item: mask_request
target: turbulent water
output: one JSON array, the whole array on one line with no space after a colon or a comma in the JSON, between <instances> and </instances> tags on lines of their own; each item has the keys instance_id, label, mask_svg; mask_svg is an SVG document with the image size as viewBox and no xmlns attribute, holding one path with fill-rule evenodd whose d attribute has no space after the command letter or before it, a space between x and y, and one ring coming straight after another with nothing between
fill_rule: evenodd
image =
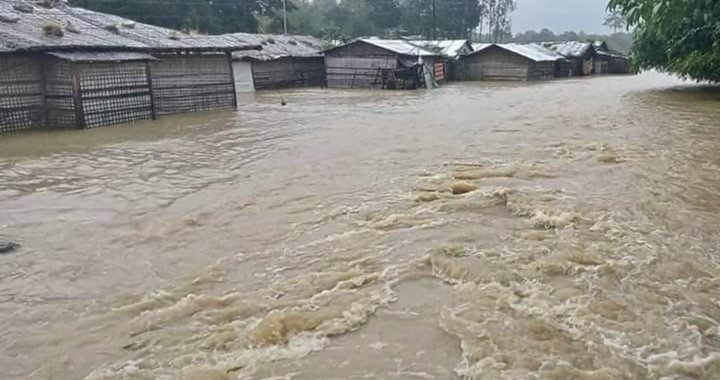
<instances>
[{"instance_id":1,"label":"turbulent water","mask_svg":"<svg viewBox=\"0 0 720 380\"><path fill-rule=\"evenodd\" d=\"M22 242L20 251L0 257L0 366L3 379L167 380L310 379L484 379L491 380L720 379L720 92L653 73L632 77L610 77L516 85L461 83L426 92L306 90L248 95L238 111L183 115L152 122L94 130L0 136L0 237Z\"/></svg>"}]
</instances>

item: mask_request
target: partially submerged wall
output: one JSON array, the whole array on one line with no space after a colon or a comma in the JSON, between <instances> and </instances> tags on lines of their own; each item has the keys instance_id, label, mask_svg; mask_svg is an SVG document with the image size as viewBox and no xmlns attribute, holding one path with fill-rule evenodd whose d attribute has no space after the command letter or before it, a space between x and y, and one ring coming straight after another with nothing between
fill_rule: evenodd
<instances>
[{"instance_id":1,"label":"partially submerged wall","mask_svg":"<svg viewBox=\"0 0 720 380\"><path fill-rule=\"evenodd\" d=\"M84 128L90 128L153 118L152 100L147 68L145 62L125 62L123 63L85 63L76 65L76 69L80 79L80 96L84 118Z\"/></svg>"},{"instance_id":2,"label":"partially submerged wall","mask_svg":"<svg viewBox=\"0 0 720 380\"><path fill-rule=\"evenodd\" d=\"M185 112L189 112L232 107L236 106L235 82L234 84L232 66L229 55L223 54L178 54L156 56L159 60L151 63L152 81L152 88L155 99L155 104L158 115Z\"/></svg>"},{"instance_id":3,"label":"partially submerged wall","mask_svg":"<svg viewBox=\"0 0 720 380\"><path fill-rule=\"evenodd\" d=\"M37 59L32 56L0 55L0 132L6 132L41 127L45 124L43 77L41 60Z\"/></svg>"},{"instance_id":4,"label":"partially submerged wall","mask_svg":"<svg viewBox=\"0 0 720 380\"><path fill-rule=\"evenodd\" d=\"M375 86L382 83L382 70L395 69L398 67L398 55L372 45L358 41L358 42L326 52L325 57L325 64L327 72L327 86L333 88L367 88Z\"/></svg>"},{"instance_id":5,"label":"partially submerged wall","mask_svg":"<svg viewBox=\"0 0 720 380\"><path fill-rule=\"evenodd\" d=\"M305 87L320 87L325 85L326 74L325 65L323 57L287 57L268 61L252 61L252 73L254 85L256 90Z\"/></svg>"}]
</instances>

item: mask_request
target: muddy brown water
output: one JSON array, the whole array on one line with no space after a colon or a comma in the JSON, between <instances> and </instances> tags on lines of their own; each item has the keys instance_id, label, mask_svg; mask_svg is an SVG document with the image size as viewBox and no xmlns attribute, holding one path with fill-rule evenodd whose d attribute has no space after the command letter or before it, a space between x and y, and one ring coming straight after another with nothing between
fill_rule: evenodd
<instances>
[{"instance_id":1,"label":"muddy brown water","mask_svg":"<svg viewBox=\"0 0 720 380\"><path fill-rule=\"evenodd\" d=\"M245 95L239 111L172 116L159 121L77 132L12 134L0 137L0 237L21 241L21 251L0 257L0 366L3 379L169 380L302 379L720 379L720 92L651 72L639 76L583 79L526 85L459 83L431 92L305 90ZM290 106L279 106L281 94Z\"/></svg>"}]
</instances>

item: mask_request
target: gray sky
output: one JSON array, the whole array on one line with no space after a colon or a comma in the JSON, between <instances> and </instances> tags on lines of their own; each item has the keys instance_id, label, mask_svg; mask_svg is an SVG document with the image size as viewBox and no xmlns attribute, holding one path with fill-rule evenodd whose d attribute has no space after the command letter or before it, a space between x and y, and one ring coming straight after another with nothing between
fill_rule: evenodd
<instances>
[{"instance_id":1,"label":"gray sky","mask_svg":"<svg viewBox=\"0 0 720 380\"><path fill-rule=\"evenodd\" d=\"M606 12L607 0L517 0L518 9L513 15L513 33L522 32L528 30L539 30L546 27L557 33L570 30L594 33L606 33L610 31L602 25Z\"/></svg>"}]
</instances>

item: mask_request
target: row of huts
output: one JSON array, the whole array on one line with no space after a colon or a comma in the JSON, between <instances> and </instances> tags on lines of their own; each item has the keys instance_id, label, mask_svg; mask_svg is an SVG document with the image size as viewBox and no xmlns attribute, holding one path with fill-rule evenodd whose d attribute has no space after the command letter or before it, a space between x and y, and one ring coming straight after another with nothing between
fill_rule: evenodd
<instances>
[{"instance_id":1,"label":"row of huts","mask_svg":"<svg viewBox=\"0 0 720 380\"><path fill-rule=\"evenodd\" d=\"M237 92L258 90L303 87L409 89L430 87L447 80L536 80L581 75L627 72L627 59L609 50L606 45L576 42L528 45L502 44L471 45L467 40L436 41L415 39L385 40L375 38L361 39L328 48L319 39L303 36L283 36L239 33L216 36L201 36L135 22L116 16L68 6L63 0L1 0L0 5L0 132L37 128L88 128L158 117L167 114L237 106Z\"/></svg>"},{"instance_id":2,"label":"row of huts","mask_svg":"<svg viewBox=\"0 0 720 380\"><path fill-rule=\"evenodd\" d=\"M413 39L387 40L375 38L359 39L324 50L322 41L307 36L278 36L247 34L227 35L241 42L263 46L261 50L246 50L233 53L237 91L300 87L360 88L411 89L426 87L443 81L504 80L528 81L605 74L625 74L629 72L628 57L610 50L605 42L548 42L540 44L472 44L466 40L423 40Z\"/></svg>"}]
</instances>

